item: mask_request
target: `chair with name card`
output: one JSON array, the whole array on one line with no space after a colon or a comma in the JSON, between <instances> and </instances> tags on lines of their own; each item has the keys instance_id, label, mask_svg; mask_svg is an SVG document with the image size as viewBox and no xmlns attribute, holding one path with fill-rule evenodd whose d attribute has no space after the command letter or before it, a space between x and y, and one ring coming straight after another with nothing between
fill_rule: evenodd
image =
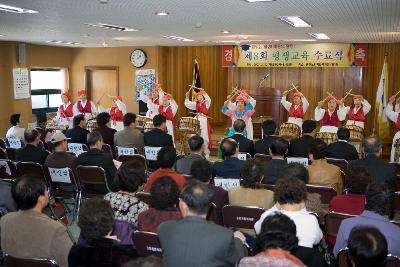
<instances>
[{"instance_id":1,"label":"chair with name card","mask_svg":"<svg viewBox=\"0 0 400 267\"><path fill-rule=\"evenodd\" d=\"M254 224L259 220L261 216L265 211L265 209L259 207L251 206L243 206L227 205L222 208L223 224L227 227L241 228L248 229L254 229Z\"/></svg>"},{"instance_id":2,"label":"chair with name card","mask_svg":"<svg viewBox=\"0 0 400 267\"><path fill-rule=\"evenodd\" d=\"M147 170L146 162L146 158L142 155L138 154L133 154L135 155L122 155L118 156L117 160L122 162L123 163L129 161L137 161L141 163L145 168Z\"/></svg>"},{"instance_id":3,"label":"chair with name card","mask_svg":"<svg viewBox=\"0 0 400 267\"><path fill-rule=\"evenodd\" d=\"M4 259L5 266L10 267L19 267L23 266L36 267L57 267L59 266L56 261L51 259L37 258L27 258L29 259L22 258L18 258L5 254Z\"/></svg>"},{"instance_id":4,"label":"chair with name card","mask_svg":"<svg viewBox=\"0 0 400 267\"><path fill-rule=\"evenodd\" d=\"M102 152L105 154L107 154L111 155L112 158L114 158L113 152L111 146L108 144L103 144L102 148Z\"/></svg>"},{"instance_id":5,"label":"chair with name card","mask_svg":"<svg viewBox=\"0 0 400 267\"><path fill-rule=\"evenodd\" d=\"M306 167L306 166L310 165L310 160L308 158L298 157L287 157L286 160L287 164L294 163L299 163Z\"/></svg>"},{"instance_id":6,"label":"chair with name card","mask_svg":"<svg viewBox=\"0 0 400 267\"><path fill-rule=\"evenodd\" d=\"M155 147L145 146L144 149L146 159L148 164L147 165L149 169L154 170L158 168L158 165L156 164L157 158L158 153L161 148L162 147Z\"/></svg>"},{"instance_id":7,"label":"chair with name card","mask_svg":"<svg viewBox=\"0 0 400 267\"><path fill-rule=\"evenodd\" d=\"M238 155L238 159L241 160L246 161L246 160L251 158L251 155L248 153L239 153Z\"/></svg>"},{"instance_id":8,"label":"chair with name card","mask_svg":"<svg viewBox=\"0 0 400 267\"><path fill-rule=\"evenodd\" d=\"M144 257L154 255L152 256L162 257L162 250L160 242L156 233L147 232L143 231L135 231L132 237L134 245L135 243L136 250L139 255L140 256Z\"/></svg>"},{"instance_id":9,"label":"chair with name card","mask_svg":"<svg viewBox=\"0 0 400 267\"><path fill-rule=\"evenodd\" d=\"M8 148L12 148L16 149L21 148L25 145L24 144L22 140L18 138L7 138L6 140L6 144Z\"/></svg>"},{"instance_id":10,"label":"chair with name card","mask_svg":"<svg viewBox=\"0 0 400 267\"><path fill-rule=\"evenodd\" d=\"M256 153L258 154L253 155L255 156L253 157L261 162L263 166L273 158L269 155L261 154Z\"/></svg>"},{"instance_id":11,"label":"chair with name card","mask_svg":"<svg viewBox=\"0 0 400 267\"><path fill-rule=\"evenodd\" d=\"M150 206L151 206L151 194L148 192L138 191L137 193L136 191L135 197L139 199L141 201L145 203Z\"/></svg>"},{"instance_id":12,"label":"chair with name card","mask_svg":"<svg viewBox=\"0 0 400 267\"><path fill-rule=\"evenodd\" d=\"M214 185L217 186L218 186L226 190L228 190L231 188L240 187L241 180L240 179L230 178L214 177Z\"/></svg>"},{"instance_id":13,"label":"chair with name card","mask_svg":"<svg viewBox=\"0 0 400 267\"><path fill-rule=\"evenodd\" d=\"M88 151L88 148L86 144L76 143L68 143L68 147L67 151L69 152L73 152L74 154L78 155L84 152Z\"/></svg>"},{"instance_id":14,"label":"chair with name card","mask_svg":"<svg viewBox=\"0 0 400 267\"><path fill-rule=\"evenodd\" d=\"M48 181L46 179L45 173L42 165L38 163L34 162L18 162L17 165L17 172L18 176L27 175L32 175L41 179L48 185Z\"/></svg>"},{"instance_id":15,"label":"chair with name card","mask_svg":"<svg viewBox=\"0 0 400 267\"><path fill-rule=\"evenodd\" d=\"M76 178L78 185L81 190L80 199L82 196L87 197L97 197L105 194L105 191L111 192L110 188L109 188L107 180L105 171L102 167L96 166L86 166L78 165L76 169ZM99 190L91 190L92 187L102 188L104 192L96 192Z\"/></svg>"},{"instance_id":16,"label":"chair with name card","mask_svg":"<svg viewBox=\"0 0 400 267\"><path fill-rule=\"evenodd\" d=\"M333 212L332 211L325 215L325 239L329 246L333 247L335 245L336 241L336 237L339 230L340 225L343 220L349 218L354 217L354 215L347 214L343 213Z\"/></svg>"},{"instance_id":17,"label":"chair with name card","mask_svg":"<svg viewBox=\"0 0 400 267\"><path fill-rule=\"evenodd\" d=\"M5 180L10 180L10 181L14 179L18 176L16 166L16 164L12 161L8 159L1 159L0 162L0 179Z\"/></svg>"},{"instance_id":18,"label":"chair with name card","mask_svg":"<svg viewBox=\"0 0 400 267\"><path fill-rule=\"evenodd\" d=\"M115 149L117 158L122 155L133 155L138 154L138 152L137 148L133 147L128 147L116 146Z\"/></svg>"}]
</instances>

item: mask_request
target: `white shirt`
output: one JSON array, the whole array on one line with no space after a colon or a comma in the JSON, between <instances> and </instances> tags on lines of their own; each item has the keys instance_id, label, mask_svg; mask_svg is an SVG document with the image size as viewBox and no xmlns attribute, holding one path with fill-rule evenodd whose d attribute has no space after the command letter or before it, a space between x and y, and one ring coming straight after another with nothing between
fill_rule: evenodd
<instances>
[{"instance_id":1,"label":"white shirt","mask_svg":"<svg viewBox=\"0 0 400 267\"><path fill-rule=\"evenodd\" d=\"M361 109L359 108L363 108L364 115L368 115L366 114L370 112L371 106L367 100L365 98L362 102L362 107L356 108L354 108L354 113L356 113ZM345 116L349 113L350 109L350 107L348 106L346 106L342 105L344 106L339 106L338 115L338 117L340 112L342 114L339 116ZM364 122L360 121L348 120L346 124L347 125L354 125L364 128Z\"/></svg>"},{"instance_id":2,"label":"white shirt","mask_svg":"<svg viewBox=\"0 0 400 267\"><path fill-rule=\"evenodd\" d=\"M95 114L97 110L96 105L92 102L94 101L89 101L91 106L91 114L89 113L85 113L84 115L86 119L86 120L91 119L93 118L93 114ZM78 102L76 102L73 107L73 115L75 116L81 114L82 114L78 109ZM81 105L83 108L86 104L88 100L84 101L86 102L81 101Z\"/></svg>"},{"instance_id":3,"label":"white shirt","mask_svg":"<svg viewBox=\"0 0 400 267\"><path fill-rule=\"evenodd\" d=\"M191 101L187 98L185 98L185 102L184 103L185 107L191 110L196 111L196 103L195 101ZM206 103L206 108L209 109L211 104L211 99L207 93L204 94L204 99Z\"/></svg>"},{"instance_id":4,"label":"white shirt","mask_svg":"<svg viewBox=\"0 0 400 267\"><path fill-rule=\"evenodd\" d=\"M317 106L315 109L314 114L315 121L319 121L322 120L326 110ZM339 112L337 112L338 117L339 121L341 121L345 120L345 116L347 115ZM328 111L329 116L333 116L332 115L334 111L332 113L328 108L327 112Z\"/></svg>"},{"instance_id":5,"label":"white shirt","mask_svg":"<svg viewBox=\"0 0 400 267\"><path fill-rule=\"evenodd\" d=\"M117 106L118 109L121 110L122 114L125 115L127 111L125 103L124 103L121 101L117 99L116 98L115 102ZM111 108L106 109L103 107L99 105L98 108L98 113L106 112L109 113L111 112Z\"/></svg>"},{"instance_id":6,"label":"white shirt","mask_svg":"<svg viewBox=\"0 0 400 267\"><path fill-rule=\"evenodd\" d=\"M388 119L396 123L397 123L397 119L399 114L399 111L394 111L393 110L393 105L390 103L388 103L386 109L386 111L385 112ZM396 110L396 108L394 109Z\"/></svg>"},{"instance_id":7,"label":"white shirt","mask_svg":"<svg viewBox=\"0 0 400 267\"><path fill-rule=\"evenodd\" d=\"M303 127L302 126L303 119L299 118L289 117L288 119L288 123L293 123L299 126L299 127ZM286 96L282 96L281 103L285 109L289 112L290 110L290 108L293 104L290 102L286 100ZM304 97L301 97L303 112L305 114L309 106L309 103L307 99L303 96ZM300 105L296 106L295 107L296 110Z\"/></svg>"},{"instance_id":8,"label":"white shirt","mask_svg":"<svg viewBox=\"0 0 400 267\"><path fill-rule=\"evenodd\" d=\"M314 245L319 243L323 236L322 232L320 228L316 217L308 213L305 208L299 211L290 211L280 210L279 211L275 204L273 207L263 213L260 218L255 224L254 227L257 234L259 234L261 230L261 226L264 220L267 216L272 215L277 212L281 212L281 213L286 215L293 220L296 226L297 232L297 236L299 240L298 245L312 248Z\"/></svg>"},{"instance_id":9,"label":"white shirt","mask_svg":"<svg viewBox=\"0 0 400 267\"><path fill-rule=\"evenodd\" d=\"M16 138L20 139L24 141L24 134L25 128L22 128L17 125L18 126L13 126L10 128L8 130L6 134L6 138Z\"/></svg>"}]
</instances>

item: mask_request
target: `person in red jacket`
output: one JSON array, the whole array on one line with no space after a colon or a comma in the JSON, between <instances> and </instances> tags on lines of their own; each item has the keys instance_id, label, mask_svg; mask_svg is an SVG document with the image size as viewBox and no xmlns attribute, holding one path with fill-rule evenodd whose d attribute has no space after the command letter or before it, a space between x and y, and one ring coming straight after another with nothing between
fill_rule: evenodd
<instances>
[{"instance_id":1,"label":"person in red jacket","mask_svg":"<svg viewBox=\"0 0 400 267\"><path fill-rule=\"evenodd\" d=\"M346 116L348 113L348 120L346 124L347 125L355 125L364 128L365 118L365 117L370 110L371 106L367 100L361 95L353 95L354 106L350 107L344 105L343 100L340 101L339 108L339 113L341 113L341 116Z\"/></svg>"},{"instance_id":2,"label":"person in red jacket","mask_svg":"<svg viewBox=\"0 0 400 267\"><path fill-rule=\"evenodd\" d=\"M296 124L300 127L302 127L303 119L304 119L304 115L308 108L309 104L309 103L302 93L296 90L296 91L293 95L293 103L290 102L286 100L287 95L289 91L284 91L282 96L281 103L288 112L289 112L288 123L292 123Z\"/></svg>"},{"instance_id":3,"label":"person in red jacket","mask_svg":"<svg viewBox=\"0 0 400 267\"><path fill-rule=\"evenodd\" d=\"M79 90L78 92L79 100L74 104L73 108L73 112L74 116L81 114L83 114L84 115L86 120L89 120L95 118L97 110L95 105L93 101L87 100L87 94L86 90Z\"/></svg>"},{"instance_id":4,"label":"person in red jacket","mask_svg":"<svg viewBox=\"0 0 400 267\"><path fill-rule=\"evenodd\" d=\"M70 129L71 127L72 129L72 123L74 115L73 112L73 106L71 102L70 101L71 97L69 93L65 92L61 94L61 99L63 104L59 106L56 117L53 119L56 124L61 125L68 125Z\"/></svg>"},{"instance_id":5,"label":"person in red jacket","mask_svg":"<svg viewBox=\"0 0 400 267\"><path fill-rule=\"evenodd\" d=\"M109 113L111 118L111 128L112 128L118 131L122 130L124 128L123 121L123 117L126 113L127 112L125 103L123 103L122 98L121 96L117 96L115 97L111 97L113 104L112 108L104 109L100 104L100 100L97 102L98 106L98 113L105 112Z\"/></svg>"},{"instance_id":6,"label":"person in red jacket","mask_svg":"<svg viewBox=\"0 0 400 267\"><path fill-rule=\"evenodd\" d=\"M315 121L321 121L321 125L320 132L327 132L336 133L338 129L339 123L339 121L343 121L345 118L345 114L343 117L343 114L339 113L338 112L336 108L339 101L336 97L335 97L331 95L321 101L319 101L314 113ZM323 106L326 100L328 109L327 107L326 111L323 107Z\"/></svg>"},{"instance_id":7,"label":"person in red jacket","mask_svg":"<svg viewBox=\"0 0 400 267\"><path fill-rule=\"evenodd\" d=\"M174 141L173 123L173 119L177 111L178 107L175 100L173 99L171 94L165 94L162 99L161 103L159 105L152 103L151 104L152 108L156 110L158 110L158 114L163 115L166 119L166 125L168 134L170 134Z\"/></svg>"}]
</instances>

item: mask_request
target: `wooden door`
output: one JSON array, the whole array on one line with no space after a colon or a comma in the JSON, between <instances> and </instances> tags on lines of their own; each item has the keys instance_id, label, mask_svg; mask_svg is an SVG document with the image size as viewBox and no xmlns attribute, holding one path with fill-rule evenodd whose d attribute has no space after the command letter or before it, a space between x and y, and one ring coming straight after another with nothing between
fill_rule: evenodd
<instances>
[{"instance_id":1,"label":"wooden door","mask_svg":"<svg viewBox=\"0 0 400 267\"><path fill-rule=\"evenodd\" d=\"M92 67L90 68L86 68L86 89L88 93L88 98L92 100L97 106L97 102L100 98L100 105L105 108L108 108L112 106L112 102L108 95L113 96L118 96L118 68L114 68L110 67L110 69Z\"/></svg>"}]
</instances>

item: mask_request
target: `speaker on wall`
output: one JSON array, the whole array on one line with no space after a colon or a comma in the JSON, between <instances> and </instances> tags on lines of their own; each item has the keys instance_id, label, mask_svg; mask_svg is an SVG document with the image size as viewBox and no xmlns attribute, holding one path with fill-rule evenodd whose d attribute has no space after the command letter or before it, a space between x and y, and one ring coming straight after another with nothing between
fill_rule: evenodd
<instances>
[{"instance_id":1,"label":"speaker on wall","mask_svg":"<svg viewBox=\"0 0 400 267\"><path fill-rule=\"evenodd\" d=\"M26 58L26 44L24 43L19 43L18 46L18 63L21 64L25 64Z\"/></svg>"}]
</instances>

